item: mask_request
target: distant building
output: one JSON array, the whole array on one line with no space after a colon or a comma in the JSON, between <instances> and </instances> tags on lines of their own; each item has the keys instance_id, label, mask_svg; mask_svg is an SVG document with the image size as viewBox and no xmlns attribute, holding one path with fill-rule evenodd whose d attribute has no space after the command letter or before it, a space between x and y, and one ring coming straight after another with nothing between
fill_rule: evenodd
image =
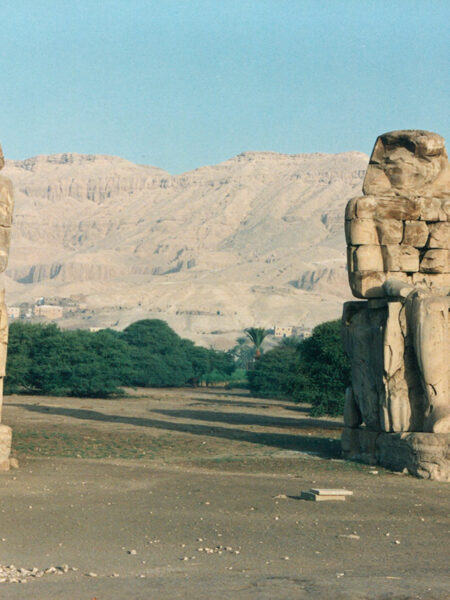
<instances>
[{"instance_id":1,"label":"distant building","mask_svg":"<svg viewBox=\"0 0 450 600\"><path fill-rule=\"evenodd\" d=\"M92 332L97 332L101 330L103 328L99 327L91 326L93 327L89 327L89 331Z\"/></svg>"},{"instance_id":2,"label":"distant building","mask_svg":"<svg viewBox=\"0 0 450 600\"><path fill-rule=\"evenodd\" d=\"M62 318L64 310L61 306L48 305L44 305L34 306L34 315L38 317L44 317L50 320L54 320Z\"/></svg>"},{"instance_id":3,"label":"distant building","mask_svg":"<svg viewBox=\"0 0 450 600\"><path fill-rule=\"evenodd\" d=\"M292 326L286 327L275 326L274 330L274 334L276 338L282 338L291 337L293 334L293 328Z\"/></svg>"},{"instance_id":4,"label":"distant building","mask_svg":"<svg viewBox=\"0 0 450 600\"><path fill-rule=\"evenodd\" d=\"M14 306L10 306L12 307L7 307L7 314L10 319L18 319L20 316L20 307Z\"/></svg>"}]
</instances>

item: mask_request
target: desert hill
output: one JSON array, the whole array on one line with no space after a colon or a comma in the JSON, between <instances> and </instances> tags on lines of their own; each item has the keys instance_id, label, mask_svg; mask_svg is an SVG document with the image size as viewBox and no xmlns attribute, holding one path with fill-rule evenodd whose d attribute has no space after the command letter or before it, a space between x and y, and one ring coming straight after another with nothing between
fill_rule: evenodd
<instances>
[{"instance_id":1,"label":"desert hill","mask_svg":"<svg viewBox=\"0 0 450 600\"><path fill-rule=\"evenodd\" d=\"M293 325L307 327L340 314L343 298L350 297L345 272L345 244L343 232L343 211L347 199L359 193L369 157L361 153L284 155L271 152L246 152L222 163L175 176L155 167L134 164L118 157L94 155L61 154L8 162L3 172L14 182L16 201L12 244L6 285L9 305L33 301L36 297L73 298L88 310L70 315L61 325L122 327L137 318L157 316L165 319L181 334L204 343L230 344L245 326Z\"/></svg>"}]
</instances>

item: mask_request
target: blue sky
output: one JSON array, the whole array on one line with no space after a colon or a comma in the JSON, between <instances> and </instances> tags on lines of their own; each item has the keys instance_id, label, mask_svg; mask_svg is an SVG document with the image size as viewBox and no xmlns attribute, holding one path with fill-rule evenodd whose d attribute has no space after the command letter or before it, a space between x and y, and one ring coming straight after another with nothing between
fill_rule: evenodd
<instances>
[{"instance_id":1,"label":"blue sky","mask_svg":"<svg viewBox=\"0 0 450 600\"><path fill-rule=\"evenodd\" d=\"M0 141L9 159L61 152L101 153L118 155L138 163L153 164L176 174L206 164L214 164L246 150L268 150L286 153L360 151L369 153L378 134L392 129L419 128L435 131L450 140L448 108L450 93L449 42L450 1L444 0L21 0L0 1L1 36L0 41Z\"/></svg>"}]
</instances>

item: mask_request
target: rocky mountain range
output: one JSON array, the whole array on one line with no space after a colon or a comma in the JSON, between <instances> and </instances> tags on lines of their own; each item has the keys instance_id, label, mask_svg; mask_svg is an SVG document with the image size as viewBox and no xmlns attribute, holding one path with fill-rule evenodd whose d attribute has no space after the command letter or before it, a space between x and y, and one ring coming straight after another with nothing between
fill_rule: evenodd
<instances>
[{"instance_id":1,"label":"rocky mountain range","mask_svg":"<svg viewBox=\"0 0 450 600\"><path fill-rule=\"evenodd\" d=\"M344 206L349 198L360 193L368 157L361 153L284 155L271 152L246 152L222 163L174 176L158 168L134 164L116 156L63 154L7 162L3 173L13 181L16 200L12 243L6 281L8 303L33 302L36 297L71 299L84 310L73 311L60 323L64 326L112 326L120 328L139 318L156 317L165 319L178 333L202 343L228 347L245 327L282 325L308 328L340 314L343 299L350 297L345 267Z\"/></svg>"}]
</instances>

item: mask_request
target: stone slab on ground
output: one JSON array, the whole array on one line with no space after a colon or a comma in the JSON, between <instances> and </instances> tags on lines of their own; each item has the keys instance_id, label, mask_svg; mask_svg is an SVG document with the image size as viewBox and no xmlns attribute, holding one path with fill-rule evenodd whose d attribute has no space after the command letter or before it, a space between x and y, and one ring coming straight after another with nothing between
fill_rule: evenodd
<instances>
[{"instance_id":1,"label":"stone slab on ground","mask_svg":"<svg viewBox=\"0 0 450 600\"><path fill-rule=\"evenodd\" d=\"M311 492L318 495L333 496L352 496L353 494L354 493L350 490L345 489L329 488L311 488Z\"/></svg>"},{"instance_id":2,"label":"stone slab on ground","mask_svg":"<svg viewBox=\"0 0 450 600\"><path fill-rule=\"evenodd\" d=\"M325 501L345 501L347 496L332 494L328 495L324 494L318 494L311 490L309 491L301 491L301 498L305 500L316 501L316 502Z\"/></svg>"}]
</instances>

